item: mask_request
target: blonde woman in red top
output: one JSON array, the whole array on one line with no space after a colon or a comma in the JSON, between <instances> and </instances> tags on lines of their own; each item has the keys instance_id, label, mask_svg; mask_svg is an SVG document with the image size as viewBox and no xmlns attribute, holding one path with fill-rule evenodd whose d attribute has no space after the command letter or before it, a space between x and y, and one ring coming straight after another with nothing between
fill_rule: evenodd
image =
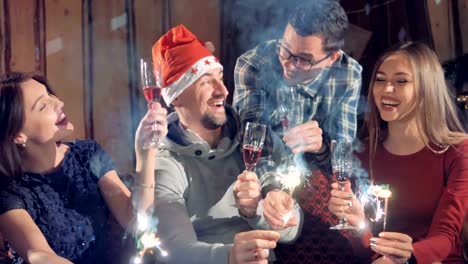
<instances>
[{"instance_id":1,"label":"blonde woman in red top","mask_svg":"<svg viewBox=\"0 0 468 264\"><path fill-rule=\"evenodd\" d=\"M456 107L445 83L443 71L435 53L425 45L420 43L407 43L384 53L378 61L371 79L368 101L370 108L367 120L369 136L365 141L365 150L357 155L374 184L389 184L393 194L389 203L386 232L382 232L373 234L366 230L362 235L362 241L378 256L377 263L428 263L439 262L462 263L461 232L464 218L468 205L468 137L457 117ZM339 190L338 184L333 183L329 208L336 216L342 217L344 207L345 215L349 223L357 226L365 220L364 210L358 200L353 196L349 183L343 192Z\"/></svg>"}]
</instances>

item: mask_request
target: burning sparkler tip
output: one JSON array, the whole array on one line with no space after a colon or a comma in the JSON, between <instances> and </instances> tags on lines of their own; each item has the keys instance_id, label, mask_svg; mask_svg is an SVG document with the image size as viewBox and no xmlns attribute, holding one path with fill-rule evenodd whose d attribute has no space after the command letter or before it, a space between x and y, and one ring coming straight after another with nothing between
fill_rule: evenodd
<instances>
[{"instance_id":1,"label":"burning sparkler tip","mask_svg":"<svg viewBox=\"0 0 468 264\"><path fill-rule=\"evenodd\" d=\"M134 256L133 263L136 264L141 264L142 262L142 261L141 257L137 256L135 258Z\"/></svg>"},{"instance_id":2,"label":"burning sparkler tip","mask_svg":"<svg viewBox=\"0 0 468 264\"><path fill-rule=\"evenodd\" d=\"M365 221L362 221L359 225L358 229L359 228L361 230L365 229L366 225Z\"/></svg>"}]
</instances>

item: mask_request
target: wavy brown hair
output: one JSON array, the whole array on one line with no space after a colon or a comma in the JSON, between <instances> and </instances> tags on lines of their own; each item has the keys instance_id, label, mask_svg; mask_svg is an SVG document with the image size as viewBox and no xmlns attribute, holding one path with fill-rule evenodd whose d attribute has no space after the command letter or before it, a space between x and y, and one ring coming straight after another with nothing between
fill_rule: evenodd
<instances>
[{"instance_id":1,"label":"wavy brown hair","mask_svg":"<svg viewBox=\"0 0 468 264\"><path fill-rule=\"evenodd\" d=\"M435 153L441 153L446 151L449 147L459 143L463 140L468 138L467 134L458 118L456 106L445 81L443 70L434 51L424 44L409 42L397 46L385 52L378 60L374 68L371 78L368 95L369 114L366 119L366 123L369 135L370 164L371 176L372 174L372 166L377 147L380 144L386 139L388 132L387 122L381 119L380 115L374 100L373 87L377 71L385 59L394 54L402 54L408 59L414 77L415 95L416 100L412 108L414 112L416 120L418 132L425 145ZM434 145L439 148L434 150Z\"/></svg>"},{"instance_id":2,"label":"wavy brown hair","mask_svg":"<svg viewBox=\"0 0 468 264\"><path fill-rule=\"evenodd\" d=\"M21 157L22 147L14 143L14 140L23 127L25 121L24 110L24 103L21 85L24 82L32 79L44 85L49 93L55 95L45 78L41 75L35 73L13 72L0 77L0 124L2 124L0 128L0 186L10 181L16 177L21 177L23 173L23 169L21 163Z\"/></svg>"}]
</instances>

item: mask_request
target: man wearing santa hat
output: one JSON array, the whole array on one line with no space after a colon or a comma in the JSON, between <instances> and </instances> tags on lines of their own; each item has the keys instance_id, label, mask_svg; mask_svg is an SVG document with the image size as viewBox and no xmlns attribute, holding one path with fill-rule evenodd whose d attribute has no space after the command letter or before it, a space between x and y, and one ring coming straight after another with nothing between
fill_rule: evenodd
<instances>
[{"instance_id":1,"label":"man wearing santa hat","mask_svg":"<svg viewBox=\"0 0 468 264\"><path fill-rule=\"evenodd\" d=\"M154 44L152 49L153 61L161 63L163 82L162 96L166 104L174 108L175 112L168 116L168 135L163 139L157 159L156 188L156 212L159 219L158 231L163 242L170 252L169 263L242 263L252 261L265 262L269 255L268 249L274 248L281 235L281 241L291 241L297 236L300 225L301 211L295 206L294 215L284 226L294 226L273 232L253 229L271 229L262 216L261 203L257 206L260 195L260 186L255 173L245 171L239 144L239 124L236 113L225 102L228 92L223 83L223 67L202 42L183 26L179 25L171 29Z\"/></svg>"}]
</instances>

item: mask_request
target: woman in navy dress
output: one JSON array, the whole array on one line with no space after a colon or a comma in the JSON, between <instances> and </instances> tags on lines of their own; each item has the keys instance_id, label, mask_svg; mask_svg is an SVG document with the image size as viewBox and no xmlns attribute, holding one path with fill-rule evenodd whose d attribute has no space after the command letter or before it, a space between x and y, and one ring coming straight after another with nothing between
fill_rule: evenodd
<instances>
[{"instance_id":1,"label":"woman in navy dress","mask_svg":"<svg viewBox=\"0 0 468 264\"><path fill-rule=\"evenodd\" d=\"M15 263L113 263L106 252L107 248L106 238L109 218L112 214L121 226L128 228L137 210L150 210L154 201L154 158L157 149L142 149L143 143L149 140L154 132L163 137L167 133L166 124L166 110L156 103L141 121L136 133L135 149L137 158L136 176L134 180L137 192L131 193L119 178L109 155L93 140L79 140L67 143L61 141L73 132L73 126L66 117L63 102L59 100L43 77L26 73L13 73L0 80L0 192L0 231L11 247Z\"/></svg>"}]
</instances>

